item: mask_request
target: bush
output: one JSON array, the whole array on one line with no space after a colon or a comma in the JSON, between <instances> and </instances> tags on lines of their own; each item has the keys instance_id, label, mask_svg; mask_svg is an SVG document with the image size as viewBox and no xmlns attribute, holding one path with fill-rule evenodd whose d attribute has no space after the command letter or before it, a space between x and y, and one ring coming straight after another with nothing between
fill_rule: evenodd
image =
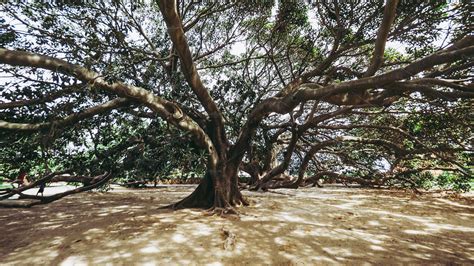
<instances>
[{"instance_id":1,"label":"bush","mask_svg":"<svg viewBox=\"0 0 474 266\"><path fill-rule=\"evenodd\" d=\"M436 184L439 188L446 189L452 189L458 192L465 192L470 191L471 188L470 179L467 175L461 175L450 172L449 172L444 171L441 175L437 176L436 180Z\"/></svg>"}]
</instances>

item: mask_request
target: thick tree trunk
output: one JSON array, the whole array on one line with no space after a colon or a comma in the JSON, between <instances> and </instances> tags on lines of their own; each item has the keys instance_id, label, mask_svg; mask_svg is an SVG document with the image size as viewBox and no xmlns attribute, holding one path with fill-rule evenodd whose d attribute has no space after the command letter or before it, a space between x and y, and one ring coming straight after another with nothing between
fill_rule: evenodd
<instances>
[{"instance_id":1,"label":"thick tree trunk","mask_svg":"<svg viewBox=\"0 0 474 266\"><path fill-rule=\"evenodd\" d=\"M235 213L233 207L243 205L248 205L247 201L243 198L238 186L238 164L227 162L223 160L219 160L216 169L209 169L199 185L192 194L180 201L169 206L174 209L193 208L199 208L208 209L224 213Z\"/></svg>"}]
</instances>

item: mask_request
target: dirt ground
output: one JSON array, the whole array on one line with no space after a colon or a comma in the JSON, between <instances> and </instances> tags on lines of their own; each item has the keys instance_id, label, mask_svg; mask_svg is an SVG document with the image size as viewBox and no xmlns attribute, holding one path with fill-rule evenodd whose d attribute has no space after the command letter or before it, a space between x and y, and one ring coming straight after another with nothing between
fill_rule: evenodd
<instances>
[{"instance_id":1,"label":"dirt ground","mask_svg":"<svg viewBox=\"0 0 474 266\"><path fill-rule=\"evenodd\" d=\"M223 218L209 215L199 210L183 210L174 212L157 209L187 195L193 190L193 186L170 186L165 188L136 190L119 188L107 193L92 192L74 195L48 205L36 206L29 209L0 209L0 265L177 265L201 264L216 265L251 265L274 264L280 265L363 264L474 264L474 211L473 198L448 198L433 194L418 196L408 192L337 187L313 188L293 190L281 189L270 193L244 192L253 201L251 207L239 207L240 217Z\"/></svg>"}]
</instances>

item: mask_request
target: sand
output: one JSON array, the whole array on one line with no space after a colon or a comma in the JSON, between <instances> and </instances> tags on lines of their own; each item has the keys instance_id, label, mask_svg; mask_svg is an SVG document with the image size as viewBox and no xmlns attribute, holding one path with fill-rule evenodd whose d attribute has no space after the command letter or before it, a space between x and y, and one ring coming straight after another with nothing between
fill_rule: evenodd
<instances>
[{"instance_id":1,"label":"sand","mask_svg":"<svg viewBox=\"0 0 474 266\"><path fill-rule=\"evenodd\" d=\"M290 189L280 189L270 193L244 192L252 202L252 206L239 208L240 217L227 217L210 216L200 210L183 210L173 212L157 208L173 202L191 193L193 186L172 186L163 188L138 190L118 188L106 193L95 192L78 194L47 205L36 206L29 209L0 209L0 265L157 265L257 265L274 264L278 265L365 264L474 264L474 211L473 198L448 198L439 194L416 196L410 192L337 187Z\"/></svg>"}]
</instances>

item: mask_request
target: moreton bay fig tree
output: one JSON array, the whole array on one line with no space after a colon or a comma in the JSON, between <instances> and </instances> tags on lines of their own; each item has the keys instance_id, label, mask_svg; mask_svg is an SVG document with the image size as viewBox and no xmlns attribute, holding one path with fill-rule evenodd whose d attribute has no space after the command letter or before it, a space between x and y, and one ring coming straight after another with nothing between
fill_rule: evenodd
<instances>
[{"instance_id":1,"label":"moreton bay fig tree","mask_svg":"<svg viewBox=\"0 0 474 266\"><path fill-rule=\"evenodd\" d=\"M459 185L467 184L472 172L472 120L474 36L469 32L472 16L468 2L416 1L391 0L368 3L353 1L116 1L2 1L0 11L0 106L1 166L6 174L25 164L42 177L40 183L49 182L66 170L78 174L101 177L94 184L101 183L105 177L114 179L135 176L154 178L179 171L182 175L192 172L203 179L192 194L171 206L175 208L206 208L221 212L234 211L233 207L248 204L241 194L241 188L262 189L281 187L296 188L323 180L372 186L410 186L416 189L435 179L433 173L440 171L450 175L450 180ZM245 171L250 175L245 184L240 178ZM36 197L43 203L55 200Z\"/></svg>"}]
</instances>

